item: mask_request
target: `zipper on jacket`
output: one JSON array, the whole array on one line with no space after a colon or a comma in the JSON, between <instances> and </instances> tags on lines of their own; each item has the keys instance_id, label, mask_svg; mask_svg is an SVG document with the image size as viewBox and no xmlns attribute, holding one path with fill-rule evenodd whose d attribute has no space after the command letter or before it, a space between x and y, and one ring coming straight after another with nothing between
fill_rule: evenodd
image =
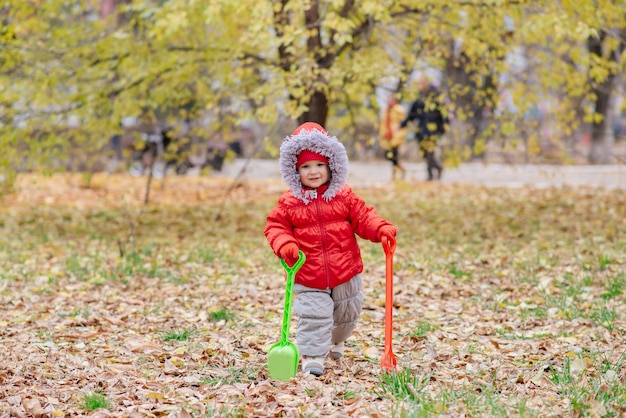
<instances>
[{"instance_id":1,"label":"zipper on jacket","mask_svg":"<svg viewBox=\"0 0 626 418\"><path fill-rule=\"evenodd\" d=\"M315 200L315 202L320 230L320 235L321 235L323 251L322 251L324 259L324 265L325 269L326 277L327 288L330 288L330 284L329 263L326 245L325 240L325 233L321 216L321 213L319 201L319 195Z\"/></svg>"}]
</instances>

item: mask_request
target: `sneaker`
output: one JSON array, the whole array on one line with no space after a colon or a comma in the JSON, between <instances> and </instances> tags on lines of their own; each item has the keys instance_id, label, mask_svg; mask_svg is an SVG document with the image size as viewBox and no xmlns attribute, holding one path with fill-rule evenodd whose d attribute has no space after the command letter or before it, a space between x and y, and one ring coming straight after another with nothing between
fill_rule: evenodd
<instances>
[{"instance_id":1,"label":"sneaker","mask_svg":"<svg viewBox=\"0 0 626 418\"><path fill-rule=\"evenodd\" d=\"M343 357L344 353L344 342L339 342L341 343L334 344L332 345L330 350L333 360L337 361L341 359Z\"/></svg>"},{"instance_id":2,"label":"sneaker","mask_svg":"<svg viewBox=\"0 0 626 418\"><path fill-rule=\"evenodd\" d=\"M323 374L325 357L302 356L302 372L311 374L319 377Z\"/></svg>"}]
</instances>

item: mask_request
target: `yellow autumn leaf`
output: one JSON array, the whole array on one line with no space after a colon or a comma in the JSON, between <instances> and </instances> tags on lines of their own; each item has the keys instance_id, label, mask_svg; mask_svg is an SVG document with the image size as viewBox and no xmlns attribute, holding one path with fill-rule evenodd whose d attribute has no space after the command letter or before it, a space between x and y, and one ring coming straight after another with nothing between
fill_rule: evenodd
<instances>
[{"instance_id":1,"label":"yellow autumn leaf","mask_svg":"<svg viewBox=\"0 0 626 418\"><path fill-rule=\"evenodd\" d=\"M150 399L162 400L166 398L165 397L162 393L158 392L150 392L146 394L146 397Z\"/></svg>"}]
</instances>

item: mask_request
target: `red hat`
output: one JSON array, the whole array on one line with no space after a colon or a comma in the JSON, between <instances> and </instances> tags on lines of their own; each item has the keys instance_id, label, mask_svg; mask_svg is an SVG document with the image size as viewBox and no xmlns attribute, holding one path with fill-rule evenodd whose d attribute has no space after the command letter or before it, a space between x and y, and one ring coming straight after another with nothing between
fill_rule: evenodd
<instances>
[{"instance_id":1,"label":"red hat","mask_svg":"<svg viewBox=\"0 0 626 418\"><path fill-rule=\"evenodd\" d=\"M300 152L297 159L296 168L297 169L305 163L311 161L319 161L327 164L329 163L328 158L318 153L307 149L305 149ZM320 125L316 123L312 122L306 122L297 127L292 134L292 136L298 135L301 131L305 131L312 132L313 130L317 130L328 136L327 131Z\"/></svg>"},{"instance_id":2,"label":"red hat","mask_svg":"<svg viewBox=\"0 0 626 418\"><path fill-rule=\"evenodd\" d=\"M301 131L307 131L311 132L315 129L323 133L328 136L328 134L326 130L320 125L316 123L312 122L305 122L296 128L292 134L292 136L298 135Z\"/></svg>"},{"instance_id":3,"label":"red hat","mask_svg":"<svg viewBox=\"0 0 626 418\"><path fill-rule=\"evenodd\" d=\"M320 154L310 150L304 149L298 156L296 166L296 170L302 165L307 162L312 161L319 161L324 163L328 165L328 158Z\"/></svg>"}]
</instances>

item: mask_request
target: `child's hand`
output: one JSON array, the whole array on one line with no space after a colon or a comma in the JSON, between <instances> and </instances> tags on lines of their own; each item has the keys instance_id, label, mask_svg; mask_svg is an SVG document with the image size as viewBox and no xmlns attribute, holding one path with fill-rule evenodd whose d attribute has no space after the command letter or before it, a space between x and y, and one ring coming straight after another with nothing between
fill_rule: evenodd
<instances>
[{"instance_id":1,"label":"child's hand","mask_svg":"<svg viewBox=\"0 0 626 418\"><path fill-rule=\"evenodd\" d=\"M299 249L297 245L293 243L287 243L281 248L279 252L281 256L289 266L293 266L297 262L299 258Z\"/></svg>"},{"instance_id":2,"label":"child's hand","mask_svg":"<svg viewBox=\"0 0 626 418\"><path fill-rule=\"evenodd\" d=\"M382 238L385 237L390 241L394 240L396 236L397 232L395 227L390 225L385 225L380 228L378 232L378 237L382 242Z\"/></svg>"}]
</instances>

